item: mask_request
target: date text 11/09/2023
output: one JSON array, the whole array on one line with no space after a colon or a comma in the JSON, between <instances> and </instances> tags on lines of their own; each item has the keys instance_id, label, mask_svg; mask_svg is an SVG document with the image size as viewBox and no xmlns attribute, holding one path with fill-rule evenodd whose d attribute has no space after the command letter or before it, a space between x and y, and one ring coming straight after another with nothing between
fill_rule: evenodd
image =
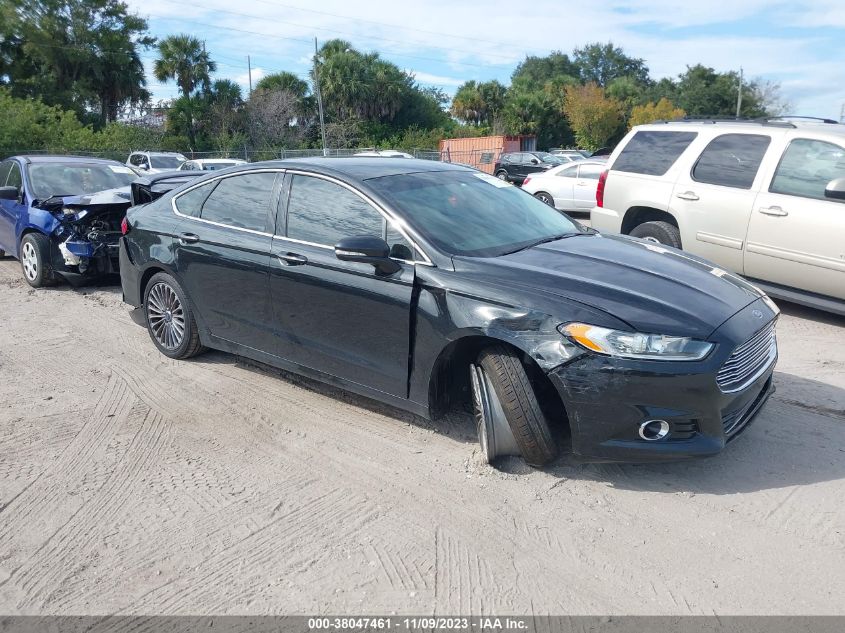
<instances>
[{"instance_id":1,"label":"date text 11/09/2023","mask_svg":"<svg viewBox=\"0 0 845 633\"><path fill-rule=\"evenodd\" d=\"M528 618L487 616L481 617L444 617L432 616L410 617L362 617L317 617L308 619L308 630L315 631L401 630L410 631L423 630L427 631L438 630L442 631L463 630L486 631L523 631L529 629Z\"/></svg>"}]
</instances>

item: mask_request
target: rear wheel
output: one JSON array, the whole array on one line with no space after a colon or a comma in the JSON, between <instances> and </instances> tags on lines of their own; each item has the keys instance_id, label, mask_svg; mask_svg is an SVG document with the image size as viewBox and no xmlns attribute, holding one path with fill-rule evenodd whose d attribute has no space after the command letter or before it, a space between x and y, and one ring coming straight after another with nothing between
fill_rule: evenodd
<instances>
[{"instance_id":1,"label":"rear wheel","mask_svg":"<svg viewBox=\"0 0 845 633\"><path fill-rule=\"evenodd\" d=\"M471 375L476 418L482 450L489 462L498 455L520 453L528 464L539 466L551 461L557 455L557 448L548 424L528 375L515 351L502 345L495 345L482 351Z\"/></svg>"},{"instance_id":2,"label":"rear wheel","mask_svg":"<svg viewBox=\"0 0 845 633\"><path fill-rule=\"evenodd\" d=\"M508 181L508 175L506 171L502 170L500 170L500 171L496 173L496 177L504 181Z\"/></svg>"},{"instance_id":3,"label":"rear wheel","mask_svg":"<svg viewBox=\"0 0 845 633\"><path fill-rule=\"evenodd\" d=\"M171 276L165 273L158 273L150 279L145 291L144 309L148 331L153 342L162 353L171 358L184 359L194 356L203 351L193 313L186 296L178 282Z\"/></svg>"},{"instance_id":4,"label":"rear wheel","mask_svg":"<svg viewBox=\"0 0 845 633\"><path fill-rule=\"evenodd\" d=\"M50 257L50 242L48 237L40 233L34 232L25 235L21 241L20 260L24 278L31 287L38 288L53 285L55 280Z\"/></svg>"},{"instance_id":5,"label":"rear wheel","mask_svg":"<svg viewBox=\"0 0 845 633\"><path fill-rule=\"evenodd\" d=\"M546 192L539 191L533 195L539 200L552 207L554 207L554 200L552 196Z\"/></svg>"},{"instance_id":6,"label":"rear wheel","mask_svg":"<svg viewBox=\"0 0 845 633\"><path fill-rule=\"evenodd\" d=\"M680 249L682 247L679 229L671 223L664 221L650 221L639 225L630 232L631 236L637 237L654 243L658 243Z\"/></svg>"}]
</instances>

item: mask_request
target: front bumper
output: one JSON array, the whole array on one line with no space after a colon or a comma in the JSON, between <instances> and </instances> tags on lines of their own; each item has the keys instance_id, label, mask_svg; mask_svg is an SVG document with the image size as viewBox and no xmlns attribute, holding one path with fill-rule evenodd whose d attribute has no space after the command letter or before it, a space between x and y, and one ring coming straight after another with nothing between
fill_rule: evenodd
<instances>
[{"instance_id":1,"label":"front bumper","mask_svg":"<svg viewBox=\"0 0 845 633\"><path fill-rule=\"evenodd\" d=\"M573 452L584 461L613 461L636 462L666 461L715 455L752 422L774 390L772 378L777 358L745 388L735 393L725 393L716 385L717 372L736 347L747 340L763 325L774 318L774 314L761 299L730 319L710 337L718 345L705 360L697 362L642 361L587 354L550 372L549 377L561 397L569 419ZM669 423L670 433L662 439L648 441L639 436L639 426L649 420L663 420ZM760 312L765 316L761 319L754 314Z\"/></svg>"}]
</instances>

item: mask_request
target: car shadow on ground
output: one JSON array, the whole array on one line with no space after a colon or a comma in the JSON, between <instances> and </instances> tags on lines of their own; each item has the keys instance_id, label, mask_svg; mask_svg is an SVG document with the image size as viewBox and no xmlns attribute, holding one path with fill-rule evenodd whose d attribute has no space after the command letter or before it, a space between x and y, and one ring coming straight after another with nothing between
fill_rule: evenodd
<instances>
[{"instance_id":1,"label":"car shadow on ground","mask_svg":"<svg viewBox=\"0 0 845 633\"><path fill-rule=\"evenodd\" d=\"M836 326L845 327L845 316L819 310L815 308L793 303L775 298L775 302L783 314L798 318L810 320L819 323Z\"/></svg>"}]
</instances>

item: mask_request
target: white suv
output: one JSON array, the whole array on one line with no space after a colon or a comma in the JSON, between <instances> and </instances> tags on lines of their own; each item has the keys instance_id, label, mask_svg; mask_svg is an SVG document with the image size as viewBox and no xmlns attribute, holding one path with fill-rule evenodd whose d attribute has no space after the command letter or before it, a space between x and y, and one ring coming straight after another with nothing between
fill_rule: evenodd
<instances>
[{"instance_id":1,"label":"white suv","mask_svg":"<svg viewBox=\"0 0 845 633\"><path fill-rule=\"evenodd\" d=\"M591 211L591 225L600 231L622 233L686 250L745 276L773 296L845 315L845 126L828 120L799 120L795 117L756 122L714 121L656 123L635 127L615 149L598 183L597 204Z\"/></svg>"}]
</instances>

